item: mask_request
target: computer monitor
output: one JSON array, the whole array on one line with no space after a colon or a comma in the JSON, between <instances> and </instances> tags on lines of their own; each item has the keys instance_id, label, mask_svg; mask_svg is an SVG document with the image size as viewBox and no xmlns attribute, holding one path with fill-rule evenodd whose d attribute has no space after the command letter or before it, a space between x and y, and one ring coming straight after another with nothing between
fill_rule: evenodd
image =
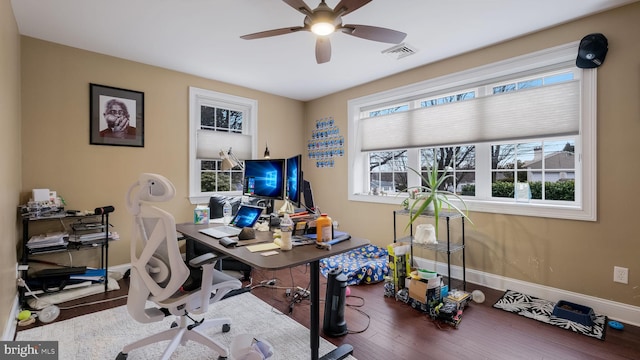
<instances>
[{"instance_id":1,"label":"computer monitor","mask_svg":"<svg viewBox=\"0 0 640 360\"><path fill-rule=\"evenodd\" d=\"M314 200L313 199L313 195L310 182L306 180L303 180L303 189L304 203L305 207L308 211L312 211L315 210Z\"/></svg>"},{"instance_id":2,"label":"computer monitor","mask_svg":"<svg viewBox=\"0 0 640 360\"><path fill-rule=\"evenodd\" d=\"M285 159L252 159L244 161L244 185L243 194L246 195L265 199L278 200L283 200L285 193Z\"/></svg>"},{"instance_id":3,"label":"computer monitor","mask_svg":"<svg viewBox=\"0 0 640 360\"><path fill-rule=\"evenodd\" d=\"M301 187L303 178L301 166L302 156L301 154L291 157L286 160L286 172L287 176L286 181L286 196L288 200L294 207L299 208L301 207Z\"/></svg>"}]
</instances>

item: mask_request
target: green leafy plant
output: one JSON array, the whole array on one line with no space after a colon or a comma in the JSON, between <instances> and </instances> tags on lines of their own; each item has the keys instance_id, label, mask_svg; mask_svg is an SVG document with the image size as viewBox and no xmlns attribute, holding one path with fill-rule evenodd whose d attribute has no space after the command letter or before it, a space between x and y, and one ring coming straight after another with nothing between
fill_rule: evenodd
<instances>
[{"instance_id":1,"label":"green leafy plant","mask_svg":"<svg viewBox=\"0 0 640 360\"><path fill-rule=\"evenodd\" d=\"M456 212L472 223L468 216L468 210L465 202L459 195L453 192L443 189L443 184L454 176L449 173L451 167L445 167L444 171L439 172L437 158L433 155L433 164L426 169L426 178L421 172L409 167L409 169L420 176L424 185L409 187L407 190L409 197L406 201L406 207L410 212L410 218L405 230L407 229L425 212L434 217L435 221L435 232L437 238L439 227L439 218L445 204L448 210ZM450 201L455 198L462 204L462 208L457 206ZM418 200L411 202L411 198Z\"/></svg>"}]
</instances>

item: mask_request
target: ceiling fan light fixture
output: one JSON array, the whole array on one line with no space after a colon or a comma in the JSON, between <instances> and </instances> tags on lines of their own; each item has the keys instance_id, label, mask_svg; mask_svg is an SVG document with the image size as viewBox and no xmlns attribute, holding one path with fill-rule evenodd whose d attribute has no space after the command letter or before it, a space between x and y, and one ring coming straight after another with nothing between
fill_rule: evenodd
<instances>
[{"instance_id":1,"label":"ceiling fan light fixture","mask_svg":"<svg viewBox=\"0 0 640 360\"><path fill-rule=\"evenodd\" d=\"M324 0L320 0L320 4L313 10L302 0L283 0L286 4L304 15L303 25L269 30L240 36L244 39L249 40L288 34L306 30L316 35L315 42L316 63L321 64L330 61L331 51L330 35L335 32L339 32L359 38L386 43L399 44L404 40L407 34L399 31L375 26L350 24L343 25L342 17L359 9L373 0L340 0L334 8L329 7Z\"/></svg>"},{"instance_id":2,"label":"ceiling fan light fixture","mask_svg":"<svg viewBox=\"0 0 640 360\"><path fill-rule=\"evenodd\" d=\"M315 34L321 36L325 36L330 34L334 32L335 30L335 26L333 22L327 21L321 21L314 23L311 27L311 31Z\"/></svg>"}]
</instances>

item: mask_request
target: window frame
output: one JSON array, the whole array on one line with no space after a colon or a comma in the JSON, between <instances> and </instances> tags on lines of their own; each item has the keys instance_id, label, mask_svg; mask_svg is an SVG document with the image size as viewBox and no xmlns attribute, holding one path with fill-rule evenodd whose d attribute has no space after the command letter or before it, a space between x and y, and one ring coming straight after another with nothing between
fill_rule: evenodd
<instances>
[{"instance_id":1,"label":"window frame","mask_svg":"<svg viewBox=\"0 0 640 360\"><path fill-rule=\"evenodd\" d=\"M213 194L234 195L241 195L241 191L232 191L202 192L200 184L201 178L201 160L197 158L197 132L200 128L201 124L201 106L204 105L236 110L239 108L244 108L242 134L251 136L251 158L255 158L257 153L257 124L258 104L257 100L194 87L189 87L189 199L191 204L208 203L209 199ZM219 160L217 159L202 159L205 160ZM231 131L230 134L236 134Z\"/></svg>"},{"instance_id":2,"label":"window frame","mask_svg":"<svg viewBox=\"0 0 640 360\"><path fill-rule=\"evenodd\" d=\"M368 194L368 158L366 152L360 151L361 143L358 127L362 112L403 103L409 100L442 94L475 86L494 84L509 78L526 76L574 66L579 42L577 41L479 67L466 70L354 99L348 100L348 201L356 201L399 205L404 198L403 194L387 196L372 195ZM532 202L506 202L487 197L463 197L469 211L591 221L597 221L597 169L596 165L597 151L596 131L597 127L597 68L591 69L577 69L580 73L580 133L576 137L576 167L581 169L576 174L576 186L575 190L576 202L570 205ZM490 175L490 164L476 163L476 180ZM483 159L482 151L490 151L490 143L468 144L476 145L476 159Z\"/></svg>"}]
</instances>

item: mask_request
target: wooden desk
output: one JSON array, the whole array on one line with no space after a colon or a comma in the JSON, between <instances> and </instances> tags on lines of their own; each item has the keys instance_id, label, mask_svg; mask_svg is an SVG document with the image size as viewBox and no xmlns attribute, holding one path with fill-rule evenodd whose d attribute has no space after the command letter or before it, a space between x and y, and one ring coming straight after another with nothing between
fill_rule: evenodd
<instances>
[{"instance_id":1,"label":"wooden desk","mask_svg":"<svg viewBox=\"0 0 640 360\"><path fill-rule=\"evenodd\" d=\"M241 261L253 267L270 270L275 270L310 263L310 298L311 302L310 337L311 359L318 360L319 342L320 336L319 331L320 327L319 314L320 309L319 288L320 277L319 260L328 257L367 245L369 241L365 239L353 237L349 240L333 245L330 250L319 249L312 245L298 246L289 251L279 251L279 254L271 256L263 256L258 252L252 253L246 247L226 248L219 244L218 240L199 232L199 230L207 227L220 226L215 224L207 225L196 225L192 223L176 224L176 230L186 237L211 247L214 251L224 254ZM344 344L319 359L335 360L344 358L354 350L350 344ZM272 232L256 232L256 238L262 238L272 242Z\"/></svg>"}]
</instances>

